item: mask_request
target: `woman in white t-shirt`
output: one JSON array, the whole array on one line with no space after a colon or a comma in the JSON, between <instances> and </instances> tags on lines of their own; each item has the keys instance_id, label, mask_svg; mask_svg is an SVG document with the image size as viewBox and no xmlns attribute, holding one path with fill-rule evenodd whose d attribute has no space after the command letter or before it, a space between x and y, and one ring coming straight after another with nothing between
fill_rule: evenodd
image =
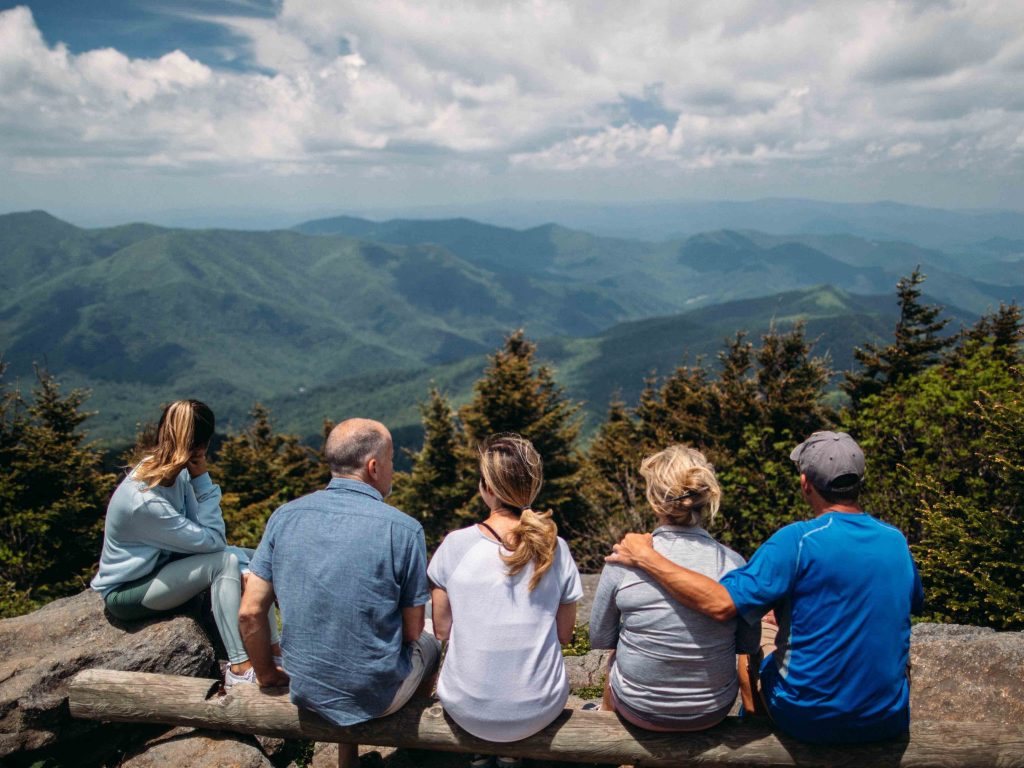
<instances>
[{"instance_id":1,"label":"woman in white t-shirt","mask_svg":"<svg viewBox=\"0 0 1024 768\"><path fill-rule=\"evenodd\" d=\"M480 495L490 512L485 521L448 534L432 558L427 572L431 582L434 633L449 645L436 690L445 709L462 728L477 737L496 742L518 741L543 729L562 712L570 691L559 644L569 642L575 624L576 604L583 596L579 574L565 541L559 538L550 512L537 512L531 506L540 490L543 476L541 458L530 441L514 434L493 435L480 446ZM472 765L486 765L489 758L477 757ZM501 766L515 765L515 761L498 758Z\"/></svg>"}]
</instances>

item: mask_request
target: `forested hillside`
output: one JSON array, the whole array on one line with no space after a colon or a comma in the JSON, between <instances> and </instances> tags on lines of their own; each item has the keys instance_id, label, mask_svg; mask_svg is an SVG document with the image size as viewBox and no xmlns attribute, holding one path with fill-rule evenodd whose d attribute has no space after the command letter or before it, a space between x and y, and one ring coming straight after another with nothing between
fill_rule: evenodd
<instances>
[{"instance_id":1,"label":"forested hillside","mask_svg":"<svg viewBox=\"0 0 1024 768\"><path fill-rule=\"evenodd\" d=\"M723 491L722 509L710 529L725 542L747 556L776 529L807 514L788 452L813 430L835 427L849 431L862 443L868 460L865 508L904 531L920 564L931 618L1011 629L1024 627L1024 457L1023 316L1017 305L1003 305L956 333L948 333L951 318L922 295L923 276L917 270L899 281L895 319L880 339L849 350L854 368L842 375L843 403L827 392L835 372L801 319L813 308L841 307L845 296L826 289L786 298L786 306L804 307L796 321L749 334L741 329L717 346L716 360L683 358L662 375L635 382L642 389L635 406L614 398L589 445L581 442L582 408L538 355L538 348L521 330L513 333L475 369L467 363L461 374L472 379L470 398L459 405L443 389L422 387L417 397L424 436L407 472L396 475L393 503L422 521L432 548L446 533L483 513L476 492L476 444L493 432L516 431L534 441L545 460L545 484L536 506L550 508L582 567L598 569L611 545L627 530L649 530L654 523L638 470L642 456L678 441L701 448L714 463ZM0 375L0 462L10 470L1 476L0 615L13 615L85 586L99 551L103 510L118 478L101 472L102 454L88 442L85 393L64 393L53 378L43 373L31 395ZM214 447L212 473L225 490L222 505L232 543L256 545L271 512L280 503L321 486L326 476L319 454L276 426L271 411L256 405L244 430L235 428ZM616 357L607 348L592 360ZM409 379L408 392L426 383ZM632 336L638 345L654 332Z\"/></svg>"},{"instance_id":2,"label":"forested hillside","mask_svg":"<svg viewBox=\"0 0 1024 768\"><path fill-rule=\"evenodd\" d=\"M69 384L91 389L95 436L112 446L125 445L155 405L186 393L215 403L225 424L240 427L255 400L271 404L284 427L312 440L321 420L358 412L384 419L414 443L418 425L415 403L432 380L464 402L485 355L513 328L524 327L573 397L583 402L590 436L614 391L633 401L645 375L707 354L740 326L756 333L800 319L836 368L846 368L852 346L878 337L896 311L891 292L897 278L920 264L929 277L929 294L945 304L958 325L1022 294L1023 275L1010 240L991 243L982 255L948 254L903 243L872 241L841 235L777 235L723 230L658 243L600 237L554 225L515 230L465 220L373 222L349 217L308 223L292 231L181 230L136 224L104 229L81 229L42 212L0 215L0 248L7 278L0 293L0 352L12 378L30 382L34 363L42 365Z\"/></svg>"}]
</instances>

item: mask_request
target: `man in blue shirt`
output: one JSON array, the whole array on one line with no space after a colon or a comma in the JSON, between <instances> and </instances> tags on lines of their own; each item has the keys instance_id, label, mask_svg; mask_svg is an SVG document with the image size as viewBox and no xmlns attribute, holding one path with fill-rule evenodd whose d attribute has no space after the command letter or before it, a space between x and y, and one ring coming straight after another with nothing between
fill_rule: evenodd
<instances>
[{"instance_id":1,"label":"man in blue shirt","mask_svg":"<svg viewBox=\"0 0 1024 768\"><path fill-rule=\"evenodd\" d=\"M339 725L351 725L392 713L405 704L421 684L428 683L439 659L440 643L423 628L428 591L424 534L420 523L382 501L392 490L393 448L390 432L380 423L364 419L350 419L336 426L328 437L324 452L333 477L326 488L283 505L270 517L260 545L252 559L239 617L240 630L261 687L289 686L292 701ZM272 658L266 612L277 597L282 615L282 660ZM358 763L357 744L339 744L339 768L350 768Z\"/></svg>"},{"instance_id":2,"label":"man in blue shirt","mask_svg":"<svg viewBox=\"0 0 1024 768\"><path fill-rule=\"evenodd\" d=\"M681 603L722 621L738 615L751 624L773 609L778 623L777 647L760 664L761 693L769 715L782 730L803 741L825 743L860 742L900 736L909 728L909 685L906 674L909 651L911 613L919 611L923 598L921 583L903 533L863 512L857 501L864 473L864 456L856 442L846 433L816 432L790 454L800 472L801 492L814 513L814 519L785 526L760 547L747 564L725 575L720 583L669 562L652 549L649 535L629 534L606 560L643 568Z\"/></svg>"}]
</instances>

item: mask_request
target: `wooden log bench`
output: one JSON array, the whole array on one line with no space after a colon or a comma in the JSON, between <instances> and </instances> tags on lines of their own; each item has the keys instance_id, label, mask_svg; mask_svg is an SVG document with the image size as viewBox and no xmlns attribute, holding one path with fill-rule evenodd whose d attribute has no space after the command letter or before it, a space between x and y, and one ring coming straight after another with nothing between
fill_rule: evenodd
<instances>
[{"instance_id":1,"label":"wooden log bench","mask_svg":"<svg viewBox=\"0 0 1024 768\"><path fill-rule=\"evenodd\" d=\"M497 753L545 760L650 766L787 766L868 768L877 766L1024 768L1024 724L1013 725L913 722L909 738L856 746L815 746L797 742L771 729L765 721L731 719L707 731L689 734L650 733L623 723L614 713L567 710L543 731L521 741L498 745L471 736L453 723L436 701L415 700L392 716L350 727L338 727L290 703L287 689L263 690L243 684L222 695L217 680L93 669L79 672L69 684L69 707L73 717L104 721L158 723L281 737L470 753Z\"/></svg>"}]
</instances>

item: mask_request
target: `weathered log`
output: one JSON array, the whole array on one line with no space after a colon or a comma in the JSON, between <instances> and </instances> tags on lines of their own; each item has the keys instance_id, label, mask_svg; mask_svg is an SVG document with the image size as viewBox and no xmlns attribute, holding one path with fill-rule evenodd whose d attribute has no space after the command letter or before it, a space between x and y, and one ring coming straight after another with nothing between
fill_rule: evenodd
<instances>
[{"instance_id":1,"label":"weathered log","mask_svg":"<svg viewBox=\"0 0 1024 768\"><path fill-rule=\"evenodd\" d=\"M157 722L272 736L473 753L496 753L549 760L653 766L807 766L833 767L914 766L1024 768L1024 726L941 723L914 723L909 738L865 745L833 747L805 745L774 731L764 722L743 722L733 718L707 731L689 734L650 733L627 725L612 713L567 710L548 727L527 739L499 746L471 736L452 722L435 701L414 701L393 716L350 727L338 727L290 703L286 690L262 691L255 686L241 685L220 696L216 680L92 669L79 673L70 683L69 704L73 717L122 722Z\"/></svg>"}]
</instances>

